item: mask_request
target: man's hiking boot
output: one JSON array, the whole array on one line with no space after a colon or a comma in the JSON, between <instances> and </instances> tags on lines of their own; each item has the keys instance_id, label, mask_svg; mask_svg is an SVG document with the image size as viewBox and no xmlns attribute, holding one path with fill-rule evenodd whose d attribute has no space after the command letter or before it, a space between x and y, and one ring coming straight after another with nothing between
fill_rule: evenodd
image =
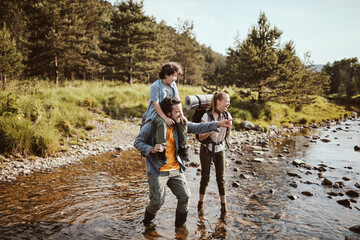
<instances>
[{"instance_id":1,"label":"man's hiking boot","mask_svg":"<svg viewBox=\"0 0 360 240\"><path fill-rule=\"evenodd\" d=\"M157 152L157 157L160 164L163 165L167 163L166 155L165 154L166 150L165 149L161 152Z\"/></svg>"},{"instance_id":2,"label":"man's hiking boot","mask_svg":"<svg viewBox=\"0 0 360 240\"><path fill-rule=\"evenodd\" d=\"M175 227L186 227L185 223L187 219L187 212L184 213L176 211L175 222Z\"/></svg>"},{"instance_id":3,"label":"man's hiking boot","mask_svg":"<svg viewBox=\"0 0 360 240\"><path fill-rule=\"evenodd\" d=\"M155 217L155 215L153 215L146 210L145 213L145 215L143 221L142 221L145 227L150 227L154 226L154 223L152 221Z\"/></svg>"},{"instance_id":4,"label":"man's hiking boot","mask_svg":"<svg viewBox=\"0 0 360 240\"><path fill-rule=\"evenodd\" d=\"M190 160L188 156L188 149L185 147L179 147L179 149L178 153L180 157L183 161L189 162Z\"/></svg>"}]
</instances>

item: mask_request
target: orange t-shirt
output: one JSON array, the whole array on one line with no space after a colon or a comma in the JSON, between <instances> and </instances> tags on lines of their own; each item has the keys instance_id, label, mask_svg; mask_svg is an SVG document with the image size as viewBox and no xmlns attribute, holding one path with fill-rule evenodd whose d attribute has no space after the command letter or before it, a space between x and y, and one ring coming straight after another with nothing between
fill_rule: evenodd
<instances>
[{"instance_id":1,"label":"orange t-shirt","mask_svg":"<svg viewBox=\"0 0 360 240\"><path fill-rule=\"evenodd\" d=\"M167 160L168 163L162 166L163 167L159 170L162 171L176 170L180 169L180 167L179 163L176 158L176 144L173 132L173 126L171 129L167 128L167 138L166 153L165 153Z\"/></svg>"}]
</instances>

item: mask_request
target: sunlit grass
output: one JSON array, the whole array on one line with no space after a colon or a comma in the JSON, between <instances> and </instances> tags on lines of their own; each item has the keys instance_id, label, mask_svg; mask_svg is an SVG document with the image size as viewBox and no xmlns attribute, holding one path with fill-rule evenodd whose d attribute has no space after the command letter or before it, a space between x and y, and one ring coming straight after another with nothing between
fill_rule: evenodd
<instances>
[{"instance_id":1,"label":"sunlit grass","mask_svg":"<svg viewBox=\"0 0 360 240\"><path fill-rule=\"evenodd\" d=\"M6 91L0 92L0 153L11 153L18 152L23 154L44 156L53 154L60 150L60 146L78 142L78 139L86 138L86 131L94 128L92 121L92 112L99 113L117 119L121 119L125 117L141 117L148 104L150 85L138 84L129 85L111 81L94 82L78 81L69 81L61 82L57 88L49 81L24 81L10 83ZM234 119L234 127L239 130L241 121L247 120L266 129L271 125L281 126L292 124L311 124L329 120L342 118L348 113L344 108L328 102L325 98L316 97L313 103L297 107L289 106L273 102L259 103L250 96L248 98L240 97L239 89L233 88L225 88L231 98L231 104L229 111ZM189 95L198 95L205 94L201 87L183 86L178 86L179 94L183 104L185 114L190 120L194 110L185 110L185 97ZM354 98L359 99L359 95Z\"/></svg>"}]
</instances>

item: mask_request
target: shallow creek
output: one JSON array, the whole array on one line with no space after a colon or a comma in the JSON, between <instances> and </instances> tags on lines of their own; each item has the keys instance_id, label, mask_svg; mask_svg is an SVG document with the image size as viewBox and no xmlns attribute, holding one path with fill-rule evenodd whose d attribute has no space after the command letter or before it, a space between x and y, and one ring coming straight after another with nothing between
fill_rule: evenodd
<instances>
[{"instance_id":1,"label":"shallow creek","mask_svg":"<svg viewBox=\"0 0 360 240\"><path fill-rule=\"evenodd\" d=\"M53 172L36 173L21 177L16 182L0 184L0 239L344 239L346 235L352 239L360 238L359 234L350 231L348 228L360 224L360 199L349 197L344 193L348 190L360 191L353 185L360 182L360 152L354 152L354 145L360 146L360 121L348 121L339 125L305 132L272 141L270 151L254 153L250 146L244 146L242 152L228 152L226 174L229 212L225 218L220 218L220 206L213 168L205 204L203 217L199 217L196 209L200 178L197 167L187 167L186 176L191 193L190 208L186 229L175 229L174 222L176 199L168 188L165 203L155 218L156 229L147 231L141 223L148 198L148 188L144 160L136 150L110 153L84 159L78 164L57 169ZM318 177L318 170L297 167L292 164L294 159L299 159L313 166L325 166L324 177L334 182L340 181L345 182L345 188L335 189L322 185L323 178ZM335 201L348 198L352 200L350 208L340 205ZM192 161L199 162L199 155L192 154ZM341 195L329 198L328 192L340 193ZM302 191L312 192L313 196L303 196ZM253 158L263 158L263 162L253 162ZM289 172L298 174L301 178L287 175ZM310 142L313 136L319 137L317 141ZM296 182L297 188L290 186L291 182ZM296 196L296 200L290 200L287 196ZM284 148L290 149L290 153L283 153ZM243 164L234 163L239 159ZM320 141L325 138L331 141Z\"/></svg>"}]
</instances>

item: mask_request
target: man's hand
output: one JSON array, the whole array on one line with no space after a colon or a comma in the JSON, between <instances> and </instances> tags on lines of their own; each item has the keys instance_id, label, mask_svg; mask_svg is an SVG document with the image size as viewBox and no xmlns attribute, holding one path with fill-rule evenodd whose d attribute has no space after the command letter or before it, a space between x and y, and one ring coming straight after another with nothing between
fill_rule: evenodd
<instances>
[{"instance_id":1,"label":"man's hand","mask_svg":"<svg viewBox=\"0 0 360 240\"><path fill-rule=\"evenodd\" d=\"M151 153L155 153L164 151L164 147L160 144L156 144L150 151Z\"/></svg>"},{"instance_id":2,"label":"man's hand","mask_svg":"<svg viewBox=\"0 0 360 240\"><path fill-rule=\"evenodd\" d=\"M174 120L168 117L167 116L164 120L168 126L175 124Z\"/></svg>"},{"instance_id":3,"label":"man's hand","mask_svg":"<svg viewBox=\"0 0 360 240\"><path fill-rule=\"evenodd\" d=\"M219 127L226 127L230 128L232 125L232 123L233 119L228 119L226 120L218 121L217 124Z\"/></svg>"}]
</instances>

